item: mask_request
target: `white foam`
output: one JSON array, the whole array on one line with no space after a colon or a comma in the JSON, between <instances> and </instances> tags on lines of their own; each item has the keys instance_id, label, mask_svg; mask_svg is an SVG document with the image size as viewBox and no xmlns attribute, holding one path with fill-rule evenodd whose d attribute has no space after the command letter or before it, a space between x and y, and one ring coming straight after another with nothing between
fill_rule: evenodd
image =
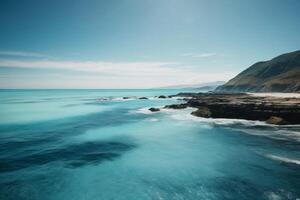
<instances>
[{"instance_id":1,"label":"white foam","mask_svg":"<svg viewBox=\"0 0 300 200\"><path fill-rule=\"evenodd\" d=\"M102 97L97 99L100 101L116 101L120 102L127 101L135 100L138 98L136 97L125 97L127 98L121 97Z\"/></svg>"},{"instance_id":2,"label":"white foam","mask_svg":"<svg viewBox=\"0 0 300 200\"><path fill-rule=\"evenodd\" d=\"M234 129L250 135L262 136L278 140L291 140L295 141L300 142L300 132L296 129L300 127L299 125L293 125L283 126L268 124L266 122L249 120L237 119L212 118L204 118L191 115L190 113L197 109L191 108L184 109L177 110L171 109L161 109L161 112L165 112L169 114L172 119L182 121L197 122L202 123L208 125L219 125L223 126L227 128ZM294 130L291 128L296 128Z\"/></svg>"},{"instance_id":3,"label":"white foam","mask_svg":"<svg viewBox=\"0 0 300 200\"><path fill-rule=\"evenodd\" d=\"M264 136L272 139L281 140L291 140L295 141L300 142L300 133L299 131L295 131L283 128L271 127L270 126L270 129L263 130L265 129L260 129L257 127L244 128L242 127L234 127L234 129L241 131L244 133L251 135L260 136ZM270 125L266 124L265 127L267 127Z\"/></svg>"},{"instance_id":4,"label":"white foam","mask_svg":"<svg viewBox=\"0 0 300 200\"><path fill-rule=\"evenodd\" d=\"M169 100L172 98L164 98L152 97L148 97L149 100L159 100L160 101L165 100Z\"/></svg>"},{"instance_id":5,"label":"white foam","mask_svg":"<svg viewBox=\"0 0 300 200\"><path fill-rule=\"evenodd\" d=\"M113 98L112 101L129 101L134 100L137 98L135 97L130 97L126 98L120 97L115 97L117 98Z\"/></svg>"},{"instance_id":6,"label":"white foam","mask_svg":"<svg viewBox=\"0 0 300 200\"><path fill-rule=\"evenodd\" d=\"M162 111L167 113L170 114L170 117L176 120L185 121L190 121L197 122L214 125L232 125L237 124L245 126L253 126L266 125L266 123L264 122L258 121L254 121L238 119L234 119L216 118L208 118L198 117L190 114L197 109L193 108L187 108L185 109L176 110L174 109L162 109Z\"/></svg>"},{"instance_id":7,"label":"white foam","mask_svg":"<svg viewBox=\"0 0 300 200\"><path fill-rule=\"evenodd\" d=\"M156 118L151 118L146 120L149 120L147 121L154 122L158 122L160 120Z\"/></svg>"},{"instance_id":8,"label":"white foam","mask_svg":"<svg viewBox=\"0 0 300 200\"><path fill-rule=\"evenodd\" d=\"M137 110L131 111L135 113L146 114L152 114L156 113L149 110L151 108L149 107L143 107L145 108L141 108Z\"/></svg>"},{"instance_id":9,"label":"white foam","mask_svg":"<svg viewBox=\"0 0 300 200\"><path fill-rule=\"evenodd\" d=\"M227 128L234 129L250 135L262 136L278 140L291 140L295 141L300 142L300 133L297 129L300 125L296 125L280 126L276 125L268 124L262 121L258 121L238 119L211 118L204 118L191 115L190 113L197 109L189 107L185 109L174 109L160 108L160 112L152 112L148 109L151 107L145 107L132 112L146 114L164 113L174 120L190 122L198 122L207 125L219 125L223 126Z\"/></svg>"},{"instance_id":10,"label":"white foam","mask_svg":"<svg viewBox=\"0 0 300 200\"><path fill-rule=\"evenodd\" d=\"M102 101L111 101L112 99L108 97L109 98L102 97L104 98L100 98L97 100Z\"/></svg>"},{"instance_id":11,"label":"white foam","mask_svg":"<svg viewBox=\"0 0 300 200\"><path fill-rule=\"evenodd\" d=\"M289 158L275 155L269 154L267 154L266 157L271 159L274 160L282 162L290 163L300 165L300 160L294 159Z\"/></svg>"},{"instance_id":12,"label":"white foam","mask_svg":"<svg viewBox=\"0 0 300 200\"><path fill-rule=\"evenodd\" d=\"M231 125L238 124L246 126L257 126L268 125L264 122L258 121L247 120L239 119L233 119L217 118L218 119L212 118L199 118L199 120L206 122L212 123L220 125Z\"/></svg>"},{"instance_id":13,"label":"white foam","mask_svg":"<svg viewBox=\"0 0 300 200\"><path fill-rule=\"evenodd\" d=\"M174 96L176 97L171 97L172 99L177 100L191 99L194 97L188 97L178 96Z\"/></svg>"},{"instance_id":14,"label":"white foam","mask_svg":"<svg viewBox=\"0 0 300 200\"><path fill-rule=\"evenodd\" d=\"M268 192L267 194L267 198L270 200L281 200L282 198L277 194L273 192Z\"/></svg>"},{"instance_id":15,"label":"white foam","mask_svg":"<svg viewBox=\"0 0 300 200\"><path fill-rule=\"evenodd\" d=\"M189 120L208 123L223 125L241 124L247 126L262 126L269 125L264 122L260 121L247 120L239 119L235 119L215 118L206 118L194 116L190 114L192 112L196 110L197 109L192 108L188 108L179 110L169 109L162 109L172 114L171 117L177 120Z\"/></svg>"}]
</instances>

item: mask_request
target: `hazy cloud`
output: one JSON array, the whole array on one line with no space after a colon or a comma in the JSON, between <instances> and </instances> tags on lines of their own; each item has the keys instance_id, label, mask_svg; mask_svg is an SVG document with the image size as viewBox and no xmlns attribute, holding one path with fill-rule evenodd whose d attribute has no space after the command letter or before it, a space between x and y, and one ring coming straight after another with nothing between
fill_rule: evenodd
<instances>
[{"instance_id":1,"label":"hazy cloud","mask_svg":"<svg viewBox=\"0 0 300 200\"><path fill-rule=\"evenodd\" d=\"M200 58L204 58L217 56L217 54L215 53L187 53L180 55L186 57Z\"/></svg>"},{"instance_id":2,"label":"hazy cloud","mask_svg":"<svg viewBox=\"0 0 300 200\"><path fill-rule=\"evenodd\" d=\"M31 52L15 51L0 51L0 55L5 56L11 56L24 57L28 57L43 58L53 58L50 56L38 53Z\"/></svg>"},{"instance_id":3,"label":"hazy cloud","mask_svg":"<svg viewBox=\"0 0 300 200\"><path fill-rule=\"evenodd\" d=\"M57 74L53 75L46 71L40 75L32 74L31 80L27 74L26 77L18 77L14 74L4 77L0 77L0 82L3 87L13 87L17 88L20 85L28 87L53 87L57 88L61 87L76 88L144 88L164 86L170 85L187 84L216 81L217 80L227 80L232 77L236 73L228 72L201 72L202 69L187 67L179 63L169 62L113 62L91 61L44 60L43 59L33 60L0 59L0 67L22 68L28 69L29 74L31 69L63 69L67 71L58 75L62 78L57 78ZM71 71L84 72L90 72L74 75L72 74ZM42 86L40 82L44 82Z\"/></svg>"}]
</instances>

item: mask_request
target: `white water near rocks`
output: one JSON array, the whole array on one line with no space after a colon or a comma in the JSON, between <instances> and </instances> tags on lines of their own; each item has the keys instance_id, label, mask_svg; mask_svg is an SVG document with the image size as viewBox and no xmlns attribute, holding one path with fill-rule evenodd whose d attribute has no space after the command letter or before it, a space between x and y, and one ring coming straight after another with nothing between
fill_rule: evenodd
<instances>
[{"instance_id":1,"label":"white water near rocks","mask_svg":"<svg viewBox=\"0 0 300 200\"><path fill-rule=\"evenodd\" d=\"M193 109L176 110L163 109L159 112L151 113L148 108L181 102L177 99L159 99L154 97L162 94L166 95L178 93L176 90L59 90L43 91L1 91L0 157L0 199L115 199L274 199L300 199L300 168L299 163L300 157L299 126L271 126L259 121L197 118L189 114ZM138 99L145 96L150 99ZM130 96L130 100L124 98Z\"/></svg>"}]
</instances>

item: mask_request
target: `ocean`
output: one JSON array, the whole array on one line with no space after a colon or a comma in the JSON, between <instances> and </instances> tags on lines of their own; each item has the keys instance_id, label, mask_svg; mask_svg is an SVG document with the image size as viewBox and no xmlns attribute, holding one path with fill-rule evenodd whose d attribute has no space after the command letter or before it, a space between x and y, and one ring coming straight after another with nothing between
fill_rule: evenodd
<instances>
[{"instance_id":1,"label":"ocean","mask_svg":"<svg viewBox=\"0 0 300 200\"><path fill-rule=\"evenodd\" d=\"M157 95L169 95L178 93L183 90L152 90L0 90L0 200L97 200L119 199L130 200L164 200L227 199L250 200L261 199L272 200L300 198L300 126L273 126L256 121L196 118L190 114L193 109L175 110L163 109L159 112L150 112L148 108L183 102L177 98L159 99ZM148 97L148 99L138 99L141 97Z\"/></svg>"}]
</instances>

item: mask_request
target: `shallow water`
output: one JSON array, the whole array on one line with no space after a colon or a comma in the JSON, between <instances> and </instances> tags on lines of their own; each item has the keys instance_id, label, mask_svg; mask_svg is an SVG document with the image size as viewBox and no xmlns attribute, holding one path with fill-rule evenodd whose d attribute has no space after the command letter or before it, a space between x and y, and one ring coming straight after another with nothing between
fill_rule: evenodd
<instances>
[{"instance_id":1,"label":"shallow water","mask_svg":"<svg viewBox=\"0 0 300 200\"><path fill-rule=\"evenodd\" d=\"M0 199L151 199L300 199L300 128L296 126L279 127L266 125L261 122L238 120L216 120L196 118L190 115L191 110L165 110L155 113L148 112L148 107L159 107L181 101L174 99L164 99L152 98L157 95L178 93L178 90L40 90L36 91L2 90L0 96ZM139 100L143 96L151 97L149 100ZM123 100L124 96L132 98Z\"/></svg>"}]
</instances>

